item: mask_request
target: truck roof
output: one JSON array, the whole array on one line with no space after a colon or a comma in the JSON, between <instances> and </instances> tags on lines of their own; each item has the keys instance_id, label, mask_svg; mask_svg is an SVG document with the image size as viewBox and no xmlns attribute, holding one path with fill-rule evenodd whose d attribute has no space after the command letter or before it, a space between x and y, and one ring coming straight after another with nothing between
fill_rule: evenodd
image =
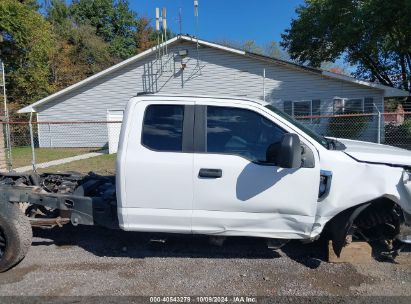
<instances>
[{"instance_id":1,"label":"truck roof","mask_svg":"<svg viewBox=\"0 0 411 304\"><path fill-rule=\"evenodd\" d=\"M225 100L230 101L228 100L246 101L256 103L263 106L271 104L267 102L262 100L257 99L253 99L242 96L219 95L215 95L187 94L178 94L160 93L140 92L142 93L137 93L136 97L140 97L144 96L144 98L151 98L149 97L156 98L160 97L181 98L199 98L214 99Z\"/></svg>"}]
</instances>

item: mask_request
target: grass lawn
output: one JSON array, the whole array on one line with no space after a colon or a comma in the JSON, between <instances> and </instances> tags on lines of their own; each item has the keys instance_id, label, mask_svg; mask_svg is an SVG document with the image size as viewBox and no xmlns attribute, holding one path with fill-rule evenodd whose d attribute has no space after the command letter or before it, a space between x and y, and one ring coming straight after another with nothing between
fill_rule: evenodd
<instances>
[{"instance_id":1,"label":"grass lawn","mask_svg":"<svg viewBox=\"0 0 411 304\"><path fill-rule=\"evenodd\" d=\"M36 148L35 151L36 163L40 163L78 155L96 151L99 149L97 148ZM12 147L13 168L31 165L32 157L31 147Z\"/></svg>"},{"instance_id":2,"label":"grass lawn","mask_svg":"<svg viewBox=\"0 0 411 304\"><path fill-rule=\"evenodd\" d=\"M60 165L48 167L47 168L37 170L41 172L75 171L85 173L92 171L99 174L104 175L115 175L115 168L116 154L105 154L103 155L94 157L87 159L80 160Z\"/></svg>"}]
</instances>

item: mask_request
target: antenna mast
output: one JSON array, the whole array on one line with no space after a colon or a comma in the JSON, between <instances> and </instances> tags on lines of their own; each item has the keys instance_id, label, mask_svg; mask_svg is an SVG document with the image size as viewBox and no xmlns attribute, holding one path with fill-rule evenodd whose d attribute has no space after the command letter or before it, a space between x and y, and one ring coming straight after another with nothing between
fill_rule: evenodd
<instances>
[{"instance_id":1,"label":"antenna mast","mask_svg":"<svg viewBox=\"0 0 411 304\"><path fill-rule=\"evenodd\" d=\"M168 53L167 44L167 9L164 7L162 10L162 16L163 26L164 34L165 50L165 55L169 54Z\"/></svg>"},{"instance_id":2,"label":"antenna mast","mask_svg":"<svg viewBox=\"0 0 411 304\"><path fill-rule=\"evenodd\" d=\"M196 21L196 36L197 58L197 65L198 69L200 67L199 62L199 44L198 40L199 30L199 16L198 12L199 6L199 2L198 0L194 0L194 14Z\"/></svg>"},{"instance_id":3,"label":"antenna mast","mask_svg":"<svg viewBox=\"0 0 411 304\"><path fill-rule=\"evenodd\" d=\"M163 73L164 69L163 64L163 57L165 56L169 57L168 51L167 38L167 10L164 6L161 10L157 6L156 11L156 24L157 40L157 44L158 52L156 52L156 58L157 72ZM158 64L159 62L160 66L159 68ZM160 35L161 37L161 42L160 39ZM165 60L166 60L167 63L167 57ZM170 69L171 71L171 66Z\"/></svg>"},{"instance_id":4,"label":"antenna mast","mask_svg":"<svg viewBox=\"0 0 411 304\"><path fill-rule=\"evenodd\" d=\"M160 11L158 7L157 6L155 11L156 13L156 24L157 42L157 46L156 59L157 70L159 70L158 66L158 62L161 56L160 55Z\"/></svg>"},{"instance_id":5,"label":"antenna mast","mask_svg":"<svg viewBox=\"0 0 411 304\"><path fill-rule=\"evenodd\" d=\"M178 17L179 25L179 33L181 36L182 32L182 9L180 6L179 11L179 19Z\"/></svg>"}]
</instances>

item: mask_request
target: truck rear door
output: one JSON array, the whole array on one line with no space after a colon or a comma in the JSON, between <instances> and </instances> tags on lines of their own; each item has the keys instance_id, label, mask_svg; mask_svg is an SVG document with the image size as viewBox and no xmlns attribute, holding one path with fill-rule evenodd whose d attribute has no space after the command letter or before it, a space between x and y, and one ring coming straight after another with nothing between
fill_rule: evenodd
<instances>
[{"instance_id":1,"label":"truck rear door","mask_svg":"<svg viewBox=\"0 0 411 304\"><path fill-rule=\"evenodd\" d=\"M158 102L152 101L141 101L137 103L133 111L133 119L127 141L125 165L122 171L124 175L125 187L125 197L122 197L122 204L125 224L123 229L138 231L157 231L187 233L191 233L191 220L193 193L193 154L191 150L193 143L194 103L162 100Z\"/></svg>"}]
</instances>

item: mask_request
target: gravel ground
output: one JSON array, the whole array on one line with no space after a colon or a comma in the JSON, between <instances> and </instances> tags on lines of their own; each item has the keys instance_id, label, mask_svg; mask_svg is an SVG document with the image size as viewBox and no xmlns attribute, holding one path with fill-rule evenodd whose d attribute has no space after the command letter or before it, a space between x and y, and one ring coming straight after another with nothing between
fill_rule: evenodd
<instances>
[{"instance_id":1,"label":"gravel ground","mask_svg":"<svg viewBox=\"0 0 411 304\"><path fill-rule=\"evenodd\" d=\"M149 241L162 236L109 230L93 227L66 227L62 229L48 230L35 230L32 248L23 262L11 271L0 275L0 295L65 296L95 296L122 295L130 296L141 295L145 296L196 295L250 295L254 296L295 295L317 296L328 295L400 295L411 296L411 251L409 247L404 250L395 263L373 261L368 264L359 265L343 264L331 264L324 261L325 247L319 242L303 246L300 242L291 242L280 250L274 251L267 249L263 240L250 238L228 238L223 246L211 245L206 237L180 236L168 236L166 243Z\"/></svg>"}]
</instances>

